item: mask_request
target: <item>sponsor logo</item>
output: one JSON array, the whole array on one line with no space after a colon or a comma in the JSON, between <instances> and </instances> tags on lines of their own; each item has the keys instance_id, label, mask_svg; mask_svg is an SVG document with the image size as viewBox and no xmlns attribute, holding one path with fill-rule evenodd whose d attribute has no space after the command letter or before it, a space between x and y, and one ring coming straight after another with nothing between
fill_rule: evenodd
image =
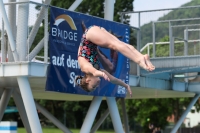
<instances>
[{"instance_id":1,"label":"sponsor logo","mask_svg":"<svg viewBox=\"0 0 200 133\"><path fill-rule=\"evenodd\" d=\"M54 42L67 45L75 46L75 43L69 42L66 41L71 41L76 42L78 41L78 37L77 28L74 21L69 15L63 14L58 16L55 19L55 21L51 29L51 35L55 37L59 37L58 38L53 40ZM59 25L63 22L65 22L68 26L69 24L70 29L65 30L65 29L60 29ZM64 28L64 26L62 27Z\"/></svg>"},{"instance_id":2,"label":"sponsor logo","mask_svg":"<svg viewBox=\"0 0 200 133\"><path fill-rule=\"evenodd\" d=\"M119 86L118 85L117 94L126 94L126 90L125 87Z\"/></svg>"},{"instance_id":3,"label":"sponsor logo","mask_svg":"<svg viewBox=\"0 0 200 133\"><path fill-rule=\"evenodd\" d=\"M69 15L63 14L61 15L60 15L57 17L56 17L54 25L58 26L58 25L64 21L66 21L68 23L71 28L71 29L76 30L77 30L76 26L73 20Z\"/></svg>"}]
</instances>

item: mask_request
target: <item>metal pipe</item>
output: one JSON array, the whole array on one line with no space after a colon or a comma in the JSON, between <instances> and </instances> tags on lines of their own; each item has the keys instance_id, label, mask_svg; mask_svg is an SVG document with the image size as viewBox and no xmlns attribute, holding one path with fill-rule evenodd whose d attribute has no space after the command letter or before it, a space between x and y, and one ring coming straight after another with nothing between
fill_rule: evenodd
<instances>
[{"instance_id":1,"label":"metal pipe","mask_svg":"<svg viewBox=\"0 0 200 133\"><path fill-rule=\"evenodd\" d=\"M18 55L16 49L16 47L13 35L11 29L9 25L9 23L6 13L4 5L2 1L3 0L0 0L0 12L2 15L4 22L5 26L8 36L8 37L10 44L11 49L13 53L14 60L17 61L18 61Z\"/></svg>"},{"instance_id":2,"label":"metal pipe","mask_svg":"<svg viewBox=\"0 0 200 133\"><path fill-rule=\"evenodd\" d=\"M123 117L124 125L125 133L129 133L129 125L128 122L129 124L128 120L127 111L126 113L125 99L123 98L121 98L121 102L122 108Z\"/></svg>"},{"instance_id":3,"label":"metal pipe","mask_svg":"<svg viewBox=\"0 0 200 133\"><path fill-rule=\"evenodd\" d=\"M4 23L2 19L2 24L1 37L1 63L4 62L5 62L6 54L5 55L6 49L6 45L5 47L6 44L4 34L5 34L4 27Z\"/></svg>"},{"instance_id":4,"label":"metal pipe","mask_svg":"<svg viewBox=\"0 0 200 133\"><path fill-rule=\"evenodd\" d=\"M66 127L56 118L43 107L39 104L36 102L35 103L36 107L39 111L40 109L40 112L54 124L65 133L73 133Z\"/></svg>"},{"instance_id":5,"label":"metal pipe","mask_svg":"<svg viewBox=\"0 0 200 133\"><path fill-rule=\"evenodd\" d=\"M79 6L82 1L83 0L76 0L68 9L68 10L73 11Z\"/></svg>"},{"instance_id":6,"label":"metal pipe","mask_svg":"<svg viewBox=\"0 0 200 133\"><path fill-rule=\"evenodd\" d=\"M110 113L110 114L112 121L115 132L116 133L124 133L122 123L120 118L119 113L117 106L116 101L114 97L106 97L107 102Z\"/></svg>"},{"instance_id":7,"label":"metal pipe","mask_svg":"<svg viewBox=\"0 0 200 133\"><path fill-rule=\"evenodd\" d=\"M189 40L182 39L184 38L174 37L174 39L183 40L185 42L186 41L187 42Z\"/></svg>"},{"instance_id":8,"label":"metal pipe","mask_svg":"<svg viewBox=\"0 0 200 133\"><path fill-rule=\"evenodd\" d=\"M6 5L12 5L15 4L13 5L20 4L25 4L30 2L28 1L29 2L26 1L24 2L8 2L3 4Z\"/></svg>"},{"instance_id":9,"label":"metal pipe","mask_svg":"<svg viewBox=\"0 0 200 133\"><path fill-rule=\"evenodd\" d=\"M49 36L48 31L48 7L44 7L45 9L44 8L45 12L44 10L44 17L45 21L44 24L45 22L44 27L44 63L48 63L48 34Z\"/></svg>"},{"instance_id":10,"label":"metal pipe","mask_svg":"<svg viewBox=\"0 0 200 133\"><path fill-rule=\"evenodd\" d=\"M15 88L13 91L12 96L13 94L13 98L18 110L24 126L27 132L27 133L31 133L31 130L28 119L25 109L21 95L16 91L19 89Z\"/></svg>"},{"instance_id":11,"label":"metal pipe","mask_svg":"<svg viewBox=\"0 0 200 133\"><path fill-rule=\"evenodd\" d=\"M93 124L95 117L99 108L100 104L102 100L102 97L99 97L95 96L92 101L89 109L87 112L87 114L85 118L84 122L81 128L80 133L89 133Z\"/></svg>"},{"instance_id":12,"label":"metal pipe","mask_svg":"<svg viewBox=\"0 0 200 133\"><path fill-rule=\"evenodd\" d=\"M124 14L122 12L120 15L120 22L123 23L123 18Z\"/></svg>"},{"instance_id":13,"label":"metal pipe","mask_svg":"<svg viewBox=\"0 0 200 133\"><path fill-rule=\"evenodd\" d=\"M104 8L105 12L104 13L104 17L105 19L113 21L114 11L114 0L105 0L105 10Z\"/></svg>"},{"instance_id":14,"label":"metal pipe","mask_svg":"<svg viewBox=\"0 0 200 133\"><path fill-rule=\"evenodd\" d=\"M182 21L186 21L195 20L199 20L200 18L189 18L187 19L178 19L168 20L156 21L153 23L158 23L167 22L171 22Z\"/></svg>"},{"instance_id":15,"label":"metal pipe","mask_svg":"<svg viewBox=\"0 0 200 133\"><path fill-rule=\"evenodd\" d=\"M4 89L4 91L1 97L0 102L0 122L2 120L4 113L5 110L7 106L10 99L10 97L12 93L13 89L9 88L5 88L7 89Z\"/></svg>"},{"instance_id":16,"label":"metal pipe","mask_svg":"<svg viewBox=\"0 0 200 133\"><path fill-rule=\"evenodd\" d=\"M118 13L135 13L148 12L162 11L167 10L173 10L182 9L195 8L199 8L200 6L186 6L186 7L172 8L158 9L154 10L150 10L138 11L133 11L121 12Z\"/></svg>"},{"instance_id":17,"label":"metal pipe","mask_svg":"<svg viewBox=\"0 0 200 133\"><path fill-rule=\"evenodd\" d=\"M138 13L138 26L139 30L137 32L137 50L139 51L140 50L141 42L141 27L140 22L141 24L140 19L141 18L140 15L142 14ZM137 67L137 76L140 76L141 72L140 70L140 66L138 64Z\"/></svg>"},{"instance_id":18,"label":"metal pipe","mask_svg":"<svg viewBox=\"0 0 200 133\"><path fill-rule=\"evenodd\" d=\"M29 59L27 60L31 61L39 52L44 46L44 37L36 46L31 52L28 57Z\"/></svg>"},{"instance_id":19,"label":"metal pipe","mask_svg":"<svg viewBox=\"0 0 200 133\"><path fill-rule=\"evenodd\" d=\"M156 51L155 38L155 24L156 23L152 22L152 26L153 38L153 55L154 59L156 56Z\"/></svg>"},{"instance_id":20,"label":"metal pipe","mask_svg":"<svg viewBox=\"0 0 200 133\"><path fill-rule=\"evenodd\" d=\"M140 41L140 30L137 30L137 49L139 49ZM140 76L140 67L141 66L137 65L137 76Z\"/></svg>"},{"instance_id":21,"label":"metal pipe","mask_svg":"<svg viewBox=\"0 0 200 133\"><path fill-rule=\"evenodd\" d=\"M188 26L184 31L184 40L187 40L187 41L184 41L184 56L188 55L188 30Z\"/></svg>"},{"instance_id":22,"label":"metal pipe","mask_svg":"<svg viewBox=\"0 0 200 133\"><path fill-rule=\"evenodd\" d=\"M90 133L95 133L103 122L108 116L110 112L109 113L109 109L108 108L96 123L91 130Z\"/></svg>"},{"instance_id":23,"label":"metal pipe","mask_svg":"<svg viewBox=\"0 0 200 133\"><path fill-rule=\"evenodd\" d=\"M20 91L24 104L25 108L28 118L30 125L30 126L32 133L42 133L42 129L40 123L38 115L34 101L30 85L27 77L23 76L25 77L17 77L17 79L19 86Z\"/></svg>"},{"instance_id":24,"label":"metal pipe","mask_svg":"<svg viewBox=\"0 0 200 133\"><path fill-rule=\"evenodd\" d=\"M186 25L175 25L170 27L185 27L188 26L186 27L191 26L200 26L200 24L190 24Z\"/></svg>"},{"instance_id":25,"label":"metal pipe","mask_svg":"<svg viewBox=\"0 0 200 133\"><path fill-rule=\"evenodd\" d=\"M108 116L110 112L109 113L109 109L107 109L96 123L91 130L91 132L89 133L95 133L100 126L103 122ZM118 101L119 99L120 98L115 99Z\"/></svg>"},{"instance_id":26,"label":"metal pipe","mask_svg":"<svg viewBox=\"0 0 200 133\"><path fill-rule=\"evenodd\" d=\"M200 31L200 29L188 29L188 31Z\"/></svg>"},{"instance_id":27,"label":"metal pipe","mask_svg":"<svg viewBox=\"0 0 200 133\"><path fill-rule=\"evenodd\" d=\"M187 115L190 111L193 106L196 102L200 96L200 94L196 94L195 96L187 107L185 111L183 112L182 116L181 116L176 124L170 133L176 133L178 129L181 125Z\"/></svg>"},{"instance_id":28,"label":"metal pipe","mask_svg":"<svg viewBox=\"0 0 200 133\"><path fill-rule=\"evenodd\" d=\"M141 53L145 48L149 47L149 45L153 45L153 43L148 43L141 49L140 50ZM170 42L155 42L155 44L162 45L166 44L170 44ZM200 42L200 40L188 40L188 42ZM184 43L184 41L174 41L175 45L177 43Z\"/></svg>"},{"instance_id":29,"label":"metal pipe","mask_svg":"<svg viewBox=\"0 0 200 133\"><path fill-rule=\"evenodd\" d=\"M29 4L27 3L25 4L20 4L18 7L18 17L17 34L17 40L16 45L17 43L17 48L19 55L19 61L24 61L28 60L26 58L27 53L28 55L27 48L28 48L26 44L27 37L28 33L27 30L28 32L28 22L29 8ZM21 2L28 1L30 0L20 0Z\"/></svg>"},{"instance_id":30,"label":"metal pipe","mask_svg":"<svg viewBox=\"0 0 200 133\"><path fill-rule=\"evenodd\" d=\"M8 36L6 35L4 35L3 39L4 37L4 44L1 45L4 46L0 49L2 49L2 56L1 59L2 57L2 62L6 62L7 56L7 48L8 40Z\"/></svg>"},{"instance_id":31,"label":"metal pipe","mask_svg":"<svg viewBox=\"0 0 200 133\"><path fill-rule=\"evenodd\" d=\"M8 6L8 17L10 24L10 25L13 35L15 43L16 43L16 39L15 41L16 37L16 5L14 4L12 4ZM13 55L11 51L10 45L8 45L8 53L7 51L8 55L8 62L13 62L14 60ZM16 2L16 0L10 0L7 2Z\"/></svg>"},{"instance_id":32,"label":"metal pipe","mask_svg":"<svg viewBox=\"0 0 200 133\"><path fill-rule=\"evenodd\" d=\"M170 20L169 23L169 38L170 40L169 51L170 49L169 54L170 56L174 56L173 51L173 43L174 39L173 38L173 34Z\"/></svg>"}]
</instances>

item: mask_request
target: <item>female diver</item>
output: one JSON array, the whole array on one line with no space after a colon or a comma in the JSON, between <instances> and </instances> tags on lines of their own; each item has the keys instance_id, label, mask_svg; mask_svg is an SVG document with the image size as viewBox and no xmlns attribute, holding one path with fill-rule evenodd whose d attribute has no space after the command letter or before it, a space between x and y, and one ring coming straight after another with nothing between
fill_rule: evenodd
<instances>
[{"instance_id":1,"label":"female diver","mask_svg":"<svg viewBox=\"0 0 200 133\"><path fill-rule=\"evenodd\" d=\"M148 71L153 71L155 68L150 61L149 56L147 55L143 55L139 52L132 46L121 41L116 37L107 31L103 28L98 26L90 26L88 29L84 28L86 29L82 37L82 38L78 51L78 60L81 70L81 71L86 74L84 76L80 76L76 78L76 83L80 78L80 82L79 85L85 90L89 92L94 90L98 86L100 82L100 78L98 77L102 77L106 80L111 82L111 83L123 86L129 91L130 95L132 95L132 93L129 85L126 84L122 81L114 77L108 72L106 70L100 69L99 59L97 46L108 48L121 53L128 58L135 62L141 67ZM85 27L84 24L83 27Z\"/></svg>"}]
</instances>

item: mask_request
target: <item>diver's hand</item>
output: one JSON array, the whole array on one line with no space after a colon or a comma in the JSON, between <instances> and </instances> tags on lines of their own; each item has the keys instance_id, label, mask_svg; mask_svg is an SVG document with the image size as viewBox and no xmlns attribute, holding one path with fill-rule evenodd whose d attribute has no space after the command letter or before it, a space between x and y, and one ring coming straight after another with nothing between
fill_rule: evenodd
<instances>
[{"instance_id":1,"label":"diver's hand","mask_svg":"<svg viewBox=\"0 0 200 133\"><path fill-rule=\"evenodd\" d=\"M131 98L132 96L132 92L130 87L127 83L127 86L125 87L128 91L130 95Z\"/></svg>"},{"instance_id":2,"label":"diver's hand","mask_svg":"<svg viewBox=\"0 0 200 133\"><path fill-rule=\"evenodd\" d=\"M93 76L99 77L103 77L105 80L110 81L109 76L108 78L108 74L107 76L104 72L98 70L94 72Z\"/></svg>"},{"instance_id":3,"label":"diver's hand","mask_svg":"<svg viewBox=\"0 0 200 133\"><path fill-rule=\"evenodd\" d=\"M102 76L100 77L103 77L105 80L110 81L109 76L108 78L108 74L107 76L104 72L102 72Z\"/></svg>"}]
</instances>

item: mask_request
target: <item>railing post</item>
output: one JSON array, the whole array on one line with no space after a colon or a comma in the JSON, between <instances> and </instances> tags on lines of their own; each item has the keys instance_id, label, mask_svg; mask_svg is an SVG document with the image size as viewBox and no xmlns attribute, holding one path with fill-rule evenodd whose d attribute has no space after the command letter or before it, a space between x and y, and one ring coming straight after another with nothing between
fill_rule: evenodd
<instances>
[{"instance_id":1,"label":"railing post","mask_svg":"<svg viewBox=\"0 0 200 133\"><path fill-rule=\"evenodd\" d=\"M188 54L188 27L186 27L186 29L184 31L184 56L187 56Z\"/></svg>"},{"instance_id":2,"label":"railing post","mask_svg":"<svg viewBox=\"0 0 200 133\"><path fill-rule=\"evenodd\" d=\"M169 50L169 54L170 56L174 56L174 41L172 28L170 20L169 22L169 37L170 41Z\"/></svg>"},{"instance_id":3,"label":"railing post","mask_svg":"<svg viewBox=\"0 0 200 133\"><path fill-rule=\"evenodd\" d=\"M155 37L155 24L156 23L152 22L152 26L153 38L153 57L156 57L156 50ZM149 45L148 47L148 54L149 52Z\"/></svg>"}]
</instances>

